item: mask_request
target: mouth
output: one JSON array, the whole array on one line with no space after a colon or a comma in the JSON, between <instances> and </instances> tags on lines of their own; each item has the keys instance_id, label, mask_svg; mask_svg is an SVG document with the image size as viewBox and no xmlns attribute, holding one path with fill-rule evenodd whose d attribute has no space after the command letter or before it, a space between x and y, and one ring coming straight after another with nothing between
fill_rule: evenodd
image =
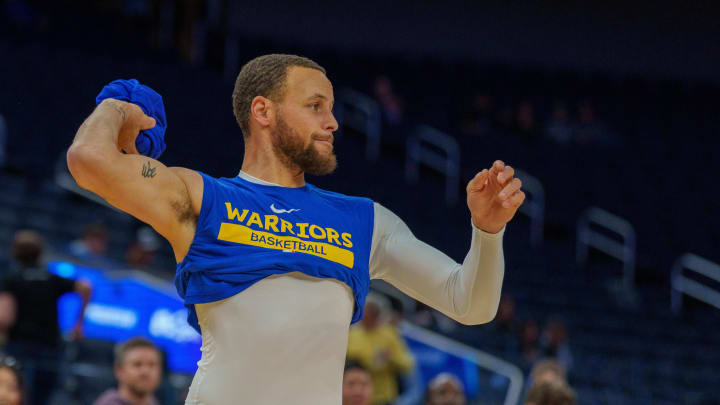
<instances>
[{"instance_id":1,"label":"mouth","mask_svg":"<svg viewBox=\"0 0 720 405\"><path fill-rule=\"evenodd\" d=\"M333 136L331 135L313 135L312 137L313 141L319 144L325 145L331 149L333 148Z\"/></svg>"}]
</instances>

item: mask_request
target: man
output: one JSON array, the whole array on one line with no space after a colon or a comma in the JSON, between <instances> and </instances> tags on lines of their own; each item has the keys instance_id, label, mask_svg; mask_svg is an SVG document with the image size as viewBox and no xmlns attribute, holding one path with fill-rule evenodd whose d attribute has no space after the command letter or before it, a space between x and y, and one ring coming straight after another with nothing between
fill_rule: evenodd
<instances>
[{"instance_id":1,"label":"man","mask_svg":"<svg viewBox=\"0 0 720 405\"><path fill-rule=\"evenodd\" d=\"M533 367L530 374L530 381L531 385L538 384L549 381L557 381L566 382L566 372L562 365L556 359L544 359L537 362Z\"/></svg>"},{"instance_id":2,"label":"man","mask_svg":"<svg viewBox=\"0 0 720 405\"><path fill-rule=\"evenodd\" d=\"M466 400L463 384L458 378L451 374L447 373L441 373L431 380L428 387L425 403L425 405L466 405Z\"/></svg>"},{"instance_id":3,"label":"man","mask_svg":"<svg viewBox=\"0 0 720 405\"><path fill-rule=\"evenodd\" d=\"M350 360L346 363L343 376L342 395L342 405L371 405L373 396L373 384L369 373L361 364L355 361Z\"/></svg>"},{"instance_id":4,"label":"man","mask_svg":"<svg viewBox=\"0 0 720 405\"><path fill-rule=\"evenodd\" d=\"M383 318L383 311L387 311L388 303L383 303L380 297L370 293L366 300L363 319L350 330L347 354L347 358L357 360L368 370L372 379L373 387L373 405L383 405L392 403L398 395L398 378L410 371L414 365L414 361L397 329Z\"/></svg>"},{"instance_id":5,"label":"man","mask_svg":"<svg viewBox=\"0 0 720 405\"><path fill-rule=\"evenodd\" d=\"M110 389L103 393L93 405L157 405L158 401L154 398L154 394L160 384L162 375L162 357L158 348L151 341L137 336L116 347L114 372L118 382L118 390Z\"/></svg>"},{"instance_id":6,"label":"man","mask_svg":"<svg viewBox=\"0 0 720 405\"><path fill-rule=\"evenodd\" d=\"M329 174L336 166L332 134L339 126L332 113L334 90L322 67L307 58L290 55L266 55L248 62L238 75L233 96L233 110L244 136L245 148L241 171L237 177L217 179L187 168L169 168L156 160L136 154L135 139L140 130L152 128L156 123L133 104L110 99L103 101L81 126L67 154L68 167L79 185L150 225L171 243L178 265L175 283L189 310L189 322L203 334L203 354L186 403L191 404L226 404L242 397L245 403L335 405L341 400L342 373L348 338L348 324L360 320L370 278L383 278L411 296L468 325L490 322L497 308L504 271L501 233L525 197L512 168L499 161L473 178L467 187L473 229L471 249L462 265L415 238L404 223L389 210L371 201L321 190L305 182L305 174Z\"/></svg>"},{"instance_id":7,"label":"man","mask_svg":"<svg viewBox=\"0 0 720 405\"><path fill-rule=\"evenodd\" d=\"M525 405L576 405L576 395L572 389L563 381L559 380L549 380L533 385L528 392L527 395Z\"/></svg>"},{"instance_id":8,"label":"man","mask_svg":"<svg viewBox=\"0 0 720 405\"><path fill-rule=\"evenodd\" d=\"M77 292L82 298L82 307L72 332L72 339L82 338L82 322L85 308L91 295L91 286L87 282L71 280L49 273L40 262L44 246L43 238L36 231L20 230L14 236L11 249L13 258L19 270L4 277L0 294L0 309L4 314L0 323L0 327L7 328L8 338L7 351L23 363L31 385L28 391L32 397L30 403L45 404L54 387L61 353L61 339L58 321L57 301L64 293Z\"/></svg>"}]
</instances>

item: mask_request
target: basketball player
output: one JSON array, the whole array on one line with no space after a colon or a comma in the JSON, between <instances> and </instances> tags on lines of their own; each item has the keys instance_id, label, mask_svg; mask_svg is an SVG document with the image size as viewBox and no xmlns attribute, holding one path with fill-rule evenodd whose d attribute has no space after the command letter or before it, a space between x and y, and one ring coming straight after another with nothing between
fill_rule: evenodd
<instances>
[{"instance_id":1,"label":"basketball player","mask_svg":"<svg viewBox=\"0 0 720 405\"><path fill-rule=\"evenodd\" d=\"M386 280L404 292L466 325L490 322L497 311L504 271L502 233L525 197L511 167L499 161L476 175L467 185L467 202L470 209L472 244L462 265L415 238L401 219L377 202L321 190L305 182L304 173L318 175L331 173L337 164L332 142L338 124L333 115L333 88L322 67L313 61L294 55L265 55L248 62L239 72L233 94L233 109L246 143L241 171L235 178L214 178L195 170L166 166L156 160L137 154L134 141L140 130L152 128L156 123L134 104L108 99L102 102L80 127L66 157L70 171L80 186L96 193L114 206L152 226L172 244L177 263L176 286L189 309L189 322L202 333L202 356L185 404L339 405L349 325L360 319L371 277Z\"/></svg>"}]
</instances>

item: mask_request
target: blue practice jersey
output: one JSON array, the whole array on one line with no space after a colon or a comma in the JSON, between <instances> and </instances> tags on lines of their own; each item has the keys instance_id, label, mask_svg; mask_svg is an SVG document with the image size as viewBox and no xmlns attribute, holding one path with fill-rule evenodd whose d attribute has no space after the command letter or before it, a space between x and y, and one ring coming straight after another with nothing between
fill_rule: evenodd
<instances>
[{"instance_id":1,"label":"blue practice jersey","mask_svg":"<svg viewBox=\"0 0 720 405\"><path fill-rule=\"evenodd\" d=\"M188 321L196 330L200 331L194 304L218 301L239 293L268 276L298 271L314 277L336 279L348 285L354 293L355 305L352 322L360 320L369 286L369 261L374 221L374 209L372 200L325 191L308 184L297 189L253 183L240 177L217 179L200 172L204 183L202 204L194 239L184 260L176 266L175 286L189 310Z\"/></svg>"}]
</instances>

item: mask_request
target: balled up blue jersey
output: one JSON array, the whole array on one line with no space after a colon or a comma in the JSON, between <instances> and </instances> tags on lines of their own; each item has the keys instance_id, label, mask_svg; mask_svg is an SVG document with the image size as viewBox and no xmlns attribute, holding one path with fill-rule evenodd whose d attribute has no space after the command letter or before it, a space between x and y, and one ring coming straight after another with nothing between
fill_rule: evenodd
<instances>
[{"instance_id":1,"label":"balled up blue jersey","mask_svg":"<svg viewBox=\"0 0 720 405\"><path fill-rule=\"evenodd\" d=\"M374 208L371 200L325 191L308 184L299 188L291 188L253 183L241 178L215 178L199 172L204 180L203 198L195 236L186 257L177 266L175 285L189 310L188 321L196 330L200 331L194 304L218 301L239 293L268 276L298 271L313 277L336 279L348 285L353 290L355 303L352 323L361 319L365 300L369 287L369 261L374 220Z\"/></svg>"}]
</instances>

